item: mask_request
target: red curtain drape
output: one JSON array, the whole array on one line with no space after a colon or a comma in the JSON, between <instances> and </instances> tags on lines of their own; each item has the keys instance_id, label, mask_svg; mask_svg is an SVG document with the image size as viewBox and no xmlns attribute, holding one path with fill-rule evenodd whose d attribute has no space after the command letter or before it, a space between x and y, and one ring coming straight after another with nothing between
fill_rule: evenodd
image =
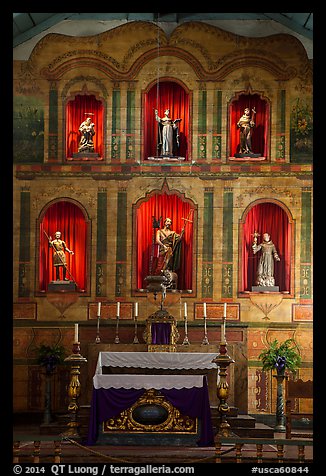
<instances>
[{"instance_id":1,"label":"red curtain drape","mask_svg":"<svg viewBox=\"0 0 326 476\"><path fill-rule=\"evenodd\" d=\"M269 106L267 102L262 99L258 94L248 95L242 94L238 99L233 101L230 106L230 157L234 156L234 154L239 152L240 136L240 131L237 126L237 122L244 113L244 109L247 107L251 110L255 107L256 113L254 118L255 126L252 132L252 149L253 153L259 153L263 157L267 157L267 138L269 115Z\"/></svg>"},{"instance_id":2,"label":"red curtain drape","mask_svg":"<svg viewBox=\"0 0 326 476\"><path fill-rule=\"evenodd\" d=\"M252 234L256 231L261 234L257 241L260 243L265 232L269 233L271 239L275 245L281 261L275 263L274 269L275 285L280 287L280 291L290 291L290 274L291 252L291 226L286 213L281 207L273 203L267 202L253 206L247 215L243 228L242 268L243 290L251 291L251 286L255 285L256 273L260 252L253 254L252 249L253 238Z\"/></svg>"},{"instance_id":3,"label":"red curtain drape","mask_svg":"<svg viewBox=\"0 0 326 476\"><path fill-rule=\"evenodd\" d=\"M163 118L165 109L170 109L170 116L172 119L181 118L182 120L179 124L180 144L178 156L183 157L187 160L188 156L189 107L189 94L177 83L169 81L161 81L158 86L155 84L145 96L144 147L144 158L146 159L151 156L157 156L157 136L158 124L155 118L154 109L158 109L158 115Z\"/></svg>"},{"instance_id":4,"label":"red curtain drape","mask_svg":"<svg viewBox=\"0 0 326 476\"><path fill-rule=\"evenodd\" d=\"M79 126L87 117L86 113L91 113L95 115L90 116L95 125L95 135L93 136L94 148L101 158L103 155L103 106L100 100L97 100L94 95L76 95L75 99L67 102L66 109L66 156L71 158L73 153L77 153L80 140Z\"/></svg>"},{"instance_id":5,"label":"red curtain drape","mask_svg":"<svg viewBox=\"0 0 326 476\"><path fill-rule=\"evenodd\" d=\"M53 249L49 246L47 238L44 231L54 239L55 231L60 231L62 240L66 242L67 247L74 252L74 256L66 252L67 267L72 276L67 272L66 278L70 279L74 278L79 289L86 290L87 251L86 245L87 237L87 225L84 215L78 206L70 202L64 201L59 201L49 207L40 225L40 244L39 267L39 284L40 290L46 291L48 286L49 281L55 280L55 270L53 264Z\"/></svg>"},{"instance_id":6,"label":"red curtain drape","mask_svg":"<svg viewBox=\"0 0 326 476\"><path fill-rule=\"evenodd\" d=\"M162 217L161 224L161 228L163 227L165 218L169 217L172 221L172 228L176 233L180 233L184 225L182 218L187 218L191 208L189 202L183 202L176 194L154 194L148 201L144 202L137 208L136 213L137 261L137 288L141 289L146 287L145 277L151 273L151 256L158 256L158 249L157 245L153 245L154 230L153 225L153 216L157 220ZM178 276L178 289L192 289L192 277L193 265L192 261L193 253L193 223L186 223L185 230L182 241L181 256L181 263L180 268L177 272ZM191 220L193 214L191 212Z\"/></svg>"}]
</instances>

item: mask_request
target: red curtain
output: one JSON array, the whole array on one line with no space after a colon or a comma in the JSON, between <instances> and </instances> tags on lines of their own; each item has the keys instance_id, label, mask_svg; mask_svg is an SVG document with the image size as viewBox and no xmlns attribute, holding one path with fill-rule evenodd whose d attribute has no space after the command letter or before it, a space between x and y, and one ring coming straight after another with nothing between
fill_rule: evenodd
<instances>
[{"instance_id":1,"label":"red curtain","mask_svg":"<svg viewBox=\"0 0 326 476\"><path fill-rule=\"evenodd\" d=\"M88 116L84 113L90 113L95 114L90 116L95 125L95 135L93 136L94 148L101 158L103 155L103 144L104 140L103 135L103 106L100 100L97 100L94 95L76 95L75 99L68 102L66 106L66 153L67 157L71 158L73 153L77 153L80 140L79 126Z\"/></svg>"},{"instance_id":2,"label":"red curtain","mask_svg":"<svg viewBox=\"0 0 326 476\"><path fill-rule=\"evenodd\" d=\"M244 113L244 109L248 107L251 111L254 107L256 111L254 118L255 126L252 132L252 149L253 153L259 153L263 157L267 157L267 143L268 135L267 137L269 116L269 106L267 102L261 99L261 98L258 94L248 95L242 94L238 99L233 101L230 106L230 156L233 157L235 153L239 153L240 135L240 131L237 126L237 122Z\"/></svg>"},{"instance_id":3,"label":"red curtain","mask_svg":"<svg viewBox=\"0 0 326 476\"><path fill-rule=\"evenodd\" d=\"M74 252L74 256L66 252L67 267L71 275L67 272L66 277L70 279L74 278L79 289L86 290L87 250L86 244L87 238L87 225L84 215L77 205L66 201L59 201L49 207L40 225L40 244L39 267L39 284L40 290L46 291L48 286L49 281L55 280L55 270L53 264L53 249L49 246L47 238L44 231L54 239L56 231L60 231L62 240L66 242L67 247Z\"/></svg>"},{"instance_id":4,"label":"red curtain","mask_svg":"<svg viewBox=\"0 0 326 476\"><path fill-rule=\"evenodd\" d=\"M144 147L144 158L146 159L151 156L157 156L157 139L158 123L155 119L154 109L157 109L159 117L163 117L166 109L170 109L170 117L173 119L180 118L182 119L179 124L180 144L178 156L188 158L188 144L189 116L189 97L185 90L177 83L169 81L161 81L158 86L155 84L145 96Z\"/></svg>"},{"instance_id":5,"label":"red curtain","mask_svg":"<svg viewBox=\"0 0 326 476\"><path fill-rule=\"evenodd\" d=\"M252 249L253 238L252 234L256 231L261 234L258 239L258 243L262 242L263 235L266 231L275 245L281 261L275 263L274 269L275 285L280 287L280 291L290 291L290 274L291 252L291 225L285 212L281 207L273 203L268 202L254 205L247 215L245 223L243 227L242 269L243 290L251 291L251 286L255 285L256 273L260 252L253 254Z\"/></svg>"},{"instance_id":6,"label":"red curtain","mask_svg":"<svg viewBox=\"0 0 326 476\"><path fill-rule=\"evenodd\" d=\"M160 229L164 226L164 221L168 216L172 221L172 228L176 233L180 233L185 223L181 218L187 218L191 208L189 203L183 201L175 194L170 194L154 194L148 201L144 202L137 208L136 213L137 261L137 288L141 289L146 287L145 277L151 273L151 255L158 257L158 249L157 245L153 245L154 232L153 223L153 216L157 220L162 216ZM182 241L181 256L181 263L180 268L177 272L178 276L178 289L192 289L192 272L193 266L192 262L193 248L193 223L186 223L185 230ZM194 213L190 213L191 220Z\"/></svg>"}]
</instances>

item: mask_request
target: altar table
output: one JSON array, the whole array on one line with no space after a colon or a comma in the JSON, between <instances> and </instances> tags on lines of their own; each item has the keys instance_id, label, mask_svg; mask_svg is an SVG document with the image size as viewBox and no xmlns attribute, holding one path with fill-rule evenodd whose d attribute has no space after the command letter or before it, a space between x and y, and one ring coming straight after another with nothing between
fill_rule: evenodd
<instances>
[{"instance_id":1,"label":"altar table","mask_svg":"<svg viewBox=\"0 0 326 476\"><path fill-rule=\"evenodd\" d=\"M190 354L157 352L153 353L133 352L99 352L96 370L93 380L93 387L90 420L86 444L95 445L98 437L99 425L103 422L118 415L124 410L128 409L142 396L146 389L156 389L176 408L183 414L193 418L198 418L200 422L200 437L197 443L200 446L210 446L214 445L214 439L207 383L207 377L203 375L191 375L186 373L181 375L117 374L103 374L102 369L106 366L152 368L153 369L199 369L216 368L216 364L211 363L216 354L200 353Z\"/></svg>"}]
</instances>

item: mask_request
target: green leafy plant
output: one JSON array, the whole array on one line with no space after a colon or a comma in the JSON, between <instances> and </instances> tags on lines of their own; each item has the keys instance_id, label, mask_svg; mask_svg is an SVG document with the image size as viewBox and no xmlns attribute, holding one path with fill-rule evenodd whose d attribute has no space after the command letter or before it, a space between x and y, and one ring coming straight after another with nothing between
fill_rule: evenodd
<instances>
[{"instance_id":1,"label":"green leafy plant","mask_svg":"<svg viewBox=\"0 0 326 476\"><path fill-rule=\"evenodd\" d=\"M275 370L279 375L284 374L285 370L288 370L294 373L300 367L302 359L301 358L298 347L294 339L288 339L281 343L280 344L276 338L269 344L269 348L261 352L258 359L262 360L263 366L263 370Z\"/></svg>"},{"instance_id":2,"label":"green leafy plant","mask_svg":"<svg viewBox=\"0 0 326 476\"><path fill-rule=\"evenodd\" d=\"M51 374L55 369L57 365L63 363L65 355L65 348L56 344L51 346L49 345L42 344L35 348L37 355L37 363L42 366L45 367L46 373Z\"/></svg>"}]
</instances>

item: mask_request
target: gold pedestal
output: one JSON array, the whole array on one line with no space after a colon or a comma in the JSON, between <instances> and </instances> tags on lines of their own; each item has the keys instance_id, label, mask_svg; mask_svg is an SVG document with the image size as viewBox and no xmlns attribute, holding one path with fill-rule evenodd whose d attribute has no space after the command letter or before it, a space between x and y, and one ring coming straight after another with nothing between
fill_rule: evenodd
<instances>
[{"instance_id":1,"label":"gold pedestal","mask_svg":"<svg viewBox=\"0 0 326 476\"><path fill-rule=\"evenodd\" d=\"M64 360L71 365L70 377L70 382L68 388L68 393L69 399L68 410L70 414L70 420L67 424L67 430L61 435L66 437L75 438L80 438L79 429L80 424L77 420L78 410L79 408L78 401L81 391L81 387L79 379L80 372L80 368L81 364L87 362L87 359L83 357L80 353L80 344L81 343L77 342L73 344L72 354Z\"/></svg>"}]
</instances>

